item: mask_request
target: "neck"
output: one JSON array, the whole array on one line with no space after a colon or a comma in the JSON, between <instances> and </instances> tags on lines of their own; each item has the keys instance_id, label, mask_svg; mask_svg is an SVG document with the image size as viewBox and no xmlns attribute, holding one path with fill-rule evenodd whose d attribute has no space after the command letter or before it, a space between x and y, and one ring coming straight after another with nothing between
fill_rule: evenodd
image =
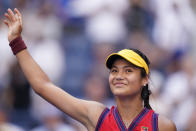
<instances>
[{"instance_id":1,"label":"neck","mask_svg":"<svg viewBox=\"0 0 196 131\"><path fill-rule=\"evenodd\" d=\"M143 105L143 101L140 94L139 95L132 97L134 96L130 97L116 97L117 105L118 110L124 123L126 127L128 127L136 116L144 109Z\"/></svg>"},{"instance_id":2,"label":"neck","mask_svg":"<svg viewBox=\"0 0 196 131\"><path fill-rule=\"evenodd\" d=\"M141 97L142 96L136 96L134 97L129 98L125 97L127 98L123 97L116 97L117 107L119 111L127 112L131 112L129 114L133 112L138 110L140 111L144 108L143 105L143 101Z\"/></svg>"}]
</instances>

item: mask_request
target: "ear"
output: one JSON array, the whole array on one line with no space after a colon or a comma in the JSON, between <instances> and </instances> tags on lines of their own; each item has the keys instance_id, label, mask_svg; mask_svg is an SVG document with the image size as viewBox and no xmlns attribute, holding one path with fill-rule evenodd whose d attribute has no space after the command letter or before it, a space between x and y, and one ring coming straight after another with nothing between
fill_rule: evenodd
<instances>
[{"instance_id":1,"label":"ear","mask_svg":"<svg viewBox=\"0 0 196 131\"><path fill-rule=\"evenodd\" d=\"M148 75L142 79L142 86L146 86L147 85L149 80L149 76Z\"/></svg>"}]
</instances>

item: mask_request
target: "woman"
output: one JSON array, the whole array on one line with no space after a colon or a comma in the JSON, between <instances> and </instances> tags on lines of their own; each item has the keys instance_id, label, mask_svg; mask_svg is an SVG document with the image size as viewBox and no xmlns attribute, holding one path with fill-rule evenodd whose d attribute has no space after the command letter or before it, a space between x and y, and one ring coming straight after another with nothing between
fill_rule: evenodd
<instances>
[{"instance_id":1,"label":"woman","mask_svg":"<svg viewBox=\"0 0 196 131\"><path fill-rule=\"evenodd\" d=\"M3 22L8 26L8 40L13 51L24 73L31 85L34 91L45 99L70 116L83 124L90 131L98 130L101 131L138 130L142 130L149 131L153 130L168 131L175 131L176 129L175 125L171 121L164 117L158 115L151 110L148 101L150 93L148 89L148 79L149 73L148 62L147 58L138 51L130 50L125 49L117 53L115 53L109 56L106 62L106 66L110 69L109 82L111 90L115 97L117 103L117 107L112 107L110 110L100 103L93 101L88 101L79 99L72 96L67 93L60 88L53 84L42 70L29 54L23 41L21 36L22 28L22 17L20 13L17 9L14 9L15 13L9 8L8 11L5 15L7 19ZM144 107L143 102L142 97L144 100Z\"/></svg>"}]
</instances>

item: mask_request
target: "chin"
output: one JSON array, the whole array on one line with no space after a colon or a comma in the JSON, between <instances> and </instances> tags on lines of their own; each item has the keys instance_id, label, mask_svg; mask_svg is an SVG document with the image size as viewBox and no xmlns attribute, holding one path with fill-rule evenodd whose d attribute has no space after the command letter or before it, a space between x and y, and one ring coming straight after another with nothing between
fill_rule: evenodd
<instances>
[{"instance_id":1,"label":"chin","mask_svg":"<svg viewBox=\"0 0 196 131\"><path fill-rule=\"evenodd\" d=\"M134 89L131 90L125 87L113 87L112 92L114 96L118 97L122 97L123 95L123 97L128 96L133 96L134 95L135 96L137 94L141 94L140 90L132 90Z\"/></svg>"},{"instance_id":2,"label":"chin","mask_svg":"<svg viewBox=\"0 0 196 131\"><path fill-rule=\"evenodd\" d=\"M129 94L127 90L126 92L126 90L122 88L117 88L119 89L114 89L112 92L114 96L126 96L131 94L130 92Z\"/></svg>"}]
</instances>

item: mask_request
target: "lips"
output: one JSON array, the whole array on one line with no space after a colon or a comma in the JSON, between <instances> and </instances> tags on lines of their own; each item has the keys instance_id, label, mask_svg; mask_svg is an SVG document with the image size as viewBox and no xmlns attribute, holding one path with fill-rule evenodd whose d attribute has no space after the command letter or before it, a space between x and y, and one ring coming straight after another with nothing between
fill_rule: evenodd
<instances>
[{"instance_id":1,"label":"lips","mask_svg":"<svg viewBox=\"0 0 196 131\"><path fill-rule=\"evenodd\" d=\"M126 84L119 82L118 83L114 83L114 85L119 87L120 86L124 86Z\"/></svg>"}]
</instances>

